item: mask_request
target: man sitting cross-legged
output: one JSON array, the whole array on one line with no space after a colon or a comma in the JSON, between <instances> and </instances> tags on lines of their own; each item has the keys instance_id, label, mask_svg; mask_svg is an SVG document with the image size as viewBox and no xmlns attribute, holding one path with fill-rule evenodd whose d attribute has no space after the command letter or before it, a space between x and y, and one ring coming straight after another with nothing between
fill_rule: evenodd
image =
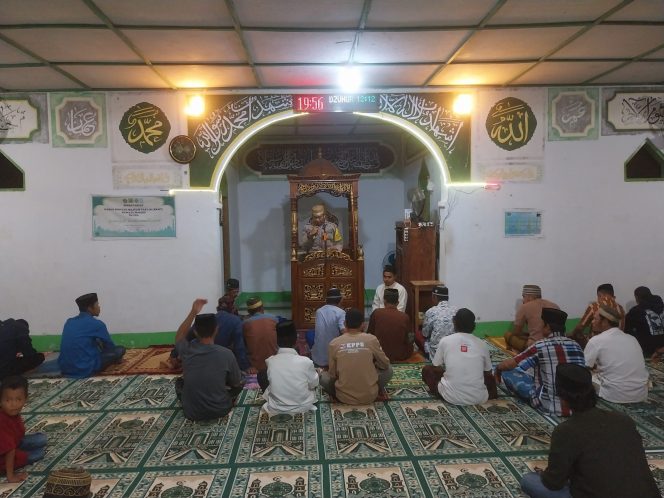
<instances>
[{"instance_id":1,"label":"man sitting cross-legged","mask_svg":"<svg viewBox=\"0 0 664 498\"><path fill-rule=\"evenodd\" d=\"M521 398L527 401L534 407L550 415L569 416L570 412L569 406L557 396L555 385L556 368L561 364L569 363L585 366L584 353L578 343L569 338L565 337L565 323L568 315L561 310L550 308L543 308L541 312L541 319L545 323L542 331L544 339L540 340L515 357L505 360L496 366L496 375L501 374L507 388ZM533 368L534 376L530 375L524 371Z\"/></svg>"},{"instance_id":2,"label":"man sitting cross-legged","mask_svg":"<svg viewBox=\"0 0 664 498\"><path fill-rule=\"evenodd\" d=\"M442 338L454 333L454 328L452 320L458 310L449 304L449 291L447 287L443 285L436 285L432 292L432 297L434 305L425 312L422 328L422 338L417 344L431 359L435 356L437 347Z\"/></svg>"},{"instance_id":3,"label":"man sitting cross-legged","mask_svg":"<svg viewBox=\"0 0 664 498\"><path fill-rule=\"evenodd\" d=\"M264 312L263 302L259 296L252 296L246 302L247 308L249 315L244 321L242 325L243 329L243 335L252 369L251 372L265 370L266 368L265 360L277 352L276 330L276 325L279 319L274 315Z\"/></svg>"},{"instance_id":4,"label":"man sitting cross-legged","mask_svg":"<svg viewBox=\"0 0 664 498\"><path fill-rule=\"evenodd\" d=\"M592 385L591 374L587 368L574 364L559 364L555 379L557 393L571 408L572 416L558 425L552 432L547 468L543 471L525 474L521 481L522 490L532 498L662 498L646 460L642 439L633 421L625 414L595 408L597 398Z\"/></svg>"},{"instance_id":5,"label":"man sitting cross-legged","mask_svg":"<svg viewBox=\"0 0 664 498\"><path fill-rule=\"evenodd\" d=\"M600 386L599 391L599 396L608 401L616 403L633 403L646 401L648 393L648 374L640 345L636 339L619 329L620 315L619 311L601 304L592 323L594 336L588 341L585 350L585 362L588 367L597 369L597 375Z\"/></svg>"},{"instance_id":6,"label":"man sitting cross-legged","mask_svg":"<svg viewBox=\"0 0 664 498\"><path fill-rule=\"evenodd\" d=\"M227 415L233 407L233 399L242 391L242 376L234 355L229 349L215 344L215 336L218 330L215 314L199 314L206 303L207 299L195 299L190 312L177 330L175 341L175 347L178 355L182 362L183 377L176 380L176 392L182 404L185 417L193 421L214 419ZM197 340L187 342L186 336L193 322Z\"/></svg>"},{"instance_id":7,"label":"man sitting cross-legged","mask_svg":"<svg viewBox=\"0 0 664 498\"><path fill-rule=\"evenodd\" d=\"M344 329L345 312L341 307L341 303L343 298L341 292L338 288L332 287L326 292L326 304L316 310L315 319L314 341L311 347L311 355L316 367L326 368L328 365L328 349L330 341L340 335Z\"/></svg>"},{"instance_id":8,"label":"man sitting cross-legged","mask_svg":"<svg viewBox=\"0 0 664 498\"><path fill-rule=\"evenodd\" d=\"M491 371L492 367L489 351L484 341L472 335L475 328L475 315L469 309L460 308L453 318L454 333L441 339L437 348L436 354L432 360L433 366L426 365L422 370L422 378L429 388L431 393L442 397L447 402L458 405L469 405L485 403L489 399L497 399L497 391L494 378Z\"/></svg>"},{"instance_id":9,"label":"man sitting cross-legged","mask_svg":"<svg viewBox=\"0 0 664 498\"><path fill-rule=\"evenodd\" d=\"M388 358L382 350L378 339L374 336L363 332L364 318L362 312L356 309L351 309L346 312L345 322L346 329L343 335L332 340L329 345L329 371L321 373L320 382L322 388L329 394L337 398L340 402L356 405L370 403L374 401L380 389L384 388L394 374Z\"/></svg>"},{"instance_id":10,"label":"man sitting cross-legged","mask_svg":"<svg viewBox=\"0 0 664 498\"><path fill-rule=\"evenodd\" d=\"M589 304L584 313L581 319L575 327L570 335L575 340L584 348L592 334L592 329L591 324L595 314L601 303L618 310L621 316L620 328L624 330L624 325L625 313L623 308L616 301L612 284L606 283L598 286L596 292L597 296L597 300ZM585 329L591 329L588 338L585 333Z\"/></svg>"},{"instance_id":11,"label":"man sitting cross-legged","mask_svg":"<svg viewBox=\"0 0 664 498\"><path fill-rule=\"evenodd\" d=\"M314 404L316 400L315 391L320 381L312 360L304 356L300 356L295 349L297 338L297 331L293 321L285 321L277 324L277 343L279 347L277 354L266 359L267 369L259 372L257 378L259 384L264 392L263 397L266 401L262 408L269 414L280 413L301 413L312 410L317 410Z\"/></svg>"},{"instance_id":12,"label":"man sitting cross-legged","mask_svg":"<svg viewBox=\"0 0 664 498\"><path fill-rule=\"evenodd\" d=\"M523 303L517 310L514 321L509 331L505 333L504 338L507 346L517 352L522 351L544 337L544 325L541 318L542 308L548 308L559 309L558 305L542 298L541 289L538 285L523 285L522 294Z\"/></svg>"},{"instance_id":13,"label":"man sitting cross-legged","mask_svg":"<svg viewBox=\"0 0 664 498\"><path fill-rule=\"evenodd\" d=\"M397 309L399 294L397 289L391 289L387 288L384 292L384 308L379 308L373 311L370 317L367 333L377 336L383 350L392 363L409 359L413 352L413 342L411 322L407 314Z\"/></svg>"}]
</instances>

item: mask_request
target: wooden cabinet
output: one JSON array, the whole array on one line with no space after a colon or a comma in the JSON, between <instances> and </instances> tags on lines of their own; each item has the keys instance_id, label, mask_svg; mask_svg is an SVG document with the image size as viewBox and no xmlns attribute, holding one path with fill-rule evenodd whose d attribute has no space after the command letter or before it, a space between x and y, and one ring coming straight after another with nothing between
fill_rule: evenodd
<instances>
[{"instance_id":1,"label":"wooden cabinet","mask_svg":"<svg viewBox=\"0 0 664 498\"><path fill-rule=\"evenodd\" d=\"M436 279L436 267L437 253L436 249L437 235L437 225L412 225L402 222L397 222L395 227L396 233L396 255L395 262L399 281L406 289L408 293L408 302L406 312L411 318L414 330L420 325L419 314L431 306L431 293L433 286L441 284Z\"/></svg>"}]
</instances>

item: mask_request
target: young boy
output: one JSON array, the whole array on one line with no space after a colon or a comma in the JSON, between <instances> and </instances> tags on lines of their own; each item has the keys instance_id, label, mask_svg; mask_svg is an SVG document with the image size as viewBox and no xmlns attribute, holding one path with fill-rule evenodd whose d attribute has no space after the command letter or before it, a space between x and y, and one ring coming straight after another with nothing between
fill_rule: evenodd
<instances>
[{"instance_id":1,"label":"young boy","mask_svg":"<svg viewBox=\"0 0 664 498\"><path fill-rule=\"evenodd\" d=\"M27 479L27 472L14 472L17 469L33 463L44 458L47 439L45 434L41 433L26 435L23 421L20 414L27 400L28 394L28 382L23 376L11 376L4 379L0 387L0 470L5 470L8 482L19 482Z\"/></svg>"}]
</instances>

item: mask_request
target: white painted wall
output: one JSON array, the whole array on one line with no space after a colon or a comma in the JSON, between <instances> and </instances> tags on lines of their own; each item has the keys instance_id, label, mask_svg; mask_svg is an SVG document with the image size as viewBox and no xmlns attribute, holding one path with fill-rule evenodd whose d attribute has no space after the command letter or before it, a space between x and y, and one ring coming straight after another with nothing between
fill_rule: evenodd
<instances>
[{"instance_id":1,"label":"white painted wall","mask_svg":"<svg viewBox=\"0 0 664 498\"><path fill-rule=\"evenodd\" d=\"M446 261L440 277L450 286L450 299L455 305L469 307L484 321L511 320L524 283L540 284L544 297L555 302L572 317L580 315L594 297L598 284L609 282L614 285L618 301L624 304L633 301L633 288L646 284L654 292L664 292L664 232L659 221L664 210L664 182L623 182L624 160L645 141L646 134L604 137L594 141L545 142L544 178L540 183L507 183L497 192L469 188L459 189L472 194L451 193L451 211L443 233ZM513 208L534 208L543 210L543 239L504 238L504 210Z\"/></svg>"},{"instance_id":2,"label":"white painted wall","mask_svg":"<svg viewBox=\"0 0 664 498\"><path fill-rule=\"evenodd\" d=\"M98 292L102 309L101 317L112 332L147 332L175 330L186 315L194 298L202 296L214 301L220 295L219 230L216 211L217 195L213 192L184 192L176 194L177 238L160 240L93 240L91 224L91 194L126 195L131 191L113 191L109 149L76 149L52 148L48 145L1 145L3 152L26 171L26 192L0 192L0 282L0 317L26 318L34 334L60 334L65 319L78 313L74 299L87 292ZM140 190L135 195L163 195L165 192Z\"/></svg>"}]
</instances>

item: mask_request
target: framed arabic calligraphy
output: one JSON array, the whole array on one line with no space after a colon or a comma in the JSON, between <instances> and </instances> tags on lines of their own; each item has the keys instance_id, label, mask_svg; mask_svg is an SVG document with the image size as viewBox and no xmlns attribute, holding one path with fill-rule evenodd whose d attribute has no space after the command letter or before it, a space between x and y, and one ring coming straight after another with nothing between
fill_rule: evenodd
<instances>
[{"instance_id":1,"label":"framed arabic calligraphy","mask_svg":"<svg viewBox=\"0 0 664 498\"><path fill-rule=\"evenodd\" d=\"M52 143L53 147L107 147L106 112L106 102L104 93L50 93L50 100Z\"/></svg>"},{"instance_id":2,"label":"framed arabic calligraphy","mask_svg":"<svg viewBox=\"0 0 664 498\"><path fill-rule=\"evenodd\" d=\"M628 133L635 134L651 131L663 132L664 128L664 93L660 88L655 89L643 88L615 89L615 88L603 89L602 96L605 111L602 126L602 135L611 135Z\"/></svg>"},{"instance_id":3,"label":"framed arabic calligraphy","mask_svg":"<svg viewBox=\"0 0 664 498\"><path fill-rule=\"evenodd\" d=\"M48 143L49 139L47 120L48 113L46 93L19 94L0 94L0 143L27 143L31 142Z\"/></svg>"},{"instance_id":4,"label":"framed arabic calligraphy","mask_svg":"<svg viewBox=\"0 0 664 498\"><path fill-rule=\"evenodd\" d=\"M548 141L569 140L580 140L597 139L599 135L599 90L595 88L549 88L548 93Z\"/></svg>"}]
</instances>

